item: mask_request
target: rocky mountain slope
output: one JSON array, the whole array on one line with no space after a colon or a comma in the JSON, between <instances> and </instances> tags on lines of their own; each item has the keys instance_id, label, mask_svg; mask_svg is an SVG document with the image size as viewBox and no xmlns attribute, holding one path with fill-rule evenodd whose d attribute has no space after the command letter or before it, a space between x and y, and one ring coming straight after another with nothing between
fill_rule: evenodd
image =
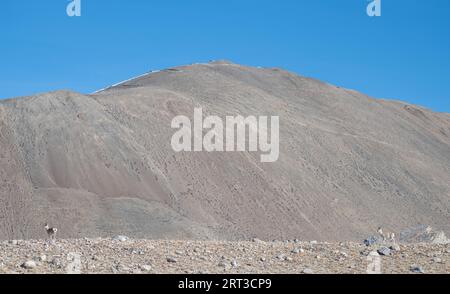
<instances>
[{"instance_id":1,"label":"rocky mountain slope","mask_svg":"<svg viewBox=\"0 0 450 294\"><path fill-rule=\"evenodd\" d=\"M221 239L233 240L257 237L264 240L281 239L326 240L361 240L381 226L396 232L408 227L425 224L450 233L450 115L431 111L401 102L377 100L352 90L344 89L279 69L245 67L228 62L215 62L174 68L148 74L89 95L64 91L0 101L0 239L45 237L44 222L58 227L62 237L96 237L123 234L136 238ZM174 152L170 144L173 133L171 122L176 115L185 115L192 118L194 107L202 107L206 115L276 115L280 117L280 157L276 163L260 163L259 153L239 152Z\"/></svg>"}]
</instances>

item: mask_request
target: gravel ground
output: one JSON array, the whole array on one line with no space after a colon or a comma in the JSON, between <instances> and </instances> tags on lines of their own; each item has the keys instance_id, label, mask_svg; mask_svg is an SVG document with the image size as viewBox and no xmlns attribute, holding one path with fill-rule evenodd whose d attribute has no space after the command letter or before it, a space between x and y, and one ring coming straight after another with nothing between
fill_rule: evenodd
<instances>
[{"instance_id":1,"label":"gravel ground","mask_svg":"<svg viewBox=\"0 0 450 294\"><path fill-rule=\"evenodd\" d=\"M133 240L119 236L114 238L104 239L86 239L46 241L8 241L0 243L0 273L24 273L28 274L39 273L66 273L147 274L167 273L186 274L217 273L234 274L277 274L284 273L288 274L311 273L319 274L326 273L344 273L355 274L366 273L369 264L379 259L382 273L450 273L450 245L420 244L393 246L394 250L387 250L381 245L366 246L354 243L327 243L288 241L284 242L265 242L258 240L239 242L146 240ZM370 258L370 253L376 251L384 252L387 256L380 255Z\"/></svg>"}]
</instances>

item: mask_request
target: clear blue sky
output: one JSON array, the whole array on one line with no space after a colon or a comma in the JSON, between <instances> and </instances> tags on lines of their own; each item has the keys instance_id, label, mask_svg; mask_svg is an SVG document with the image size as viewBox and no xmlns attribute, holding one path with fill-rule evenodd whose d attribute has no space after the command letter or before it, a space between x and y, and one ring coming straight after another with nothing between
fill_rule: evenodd
<instances>
[{"instance_id":1,"label":"clear blue sky","mask_svg":"<svg viewBox=\"0 0 450 294\"><path fill-rule=\"evenodd\" d=\"M0 99L59 89L69 89L86 93L151 70L218 59L226 59L242 64L260 66L279 66L305 76L314 77L344 87L355 89L375 97L398 99L425 106L437 111L450 112L450 0L382 0L382 17L370 19L366 13L367 0L106 0L82 0L82 17L71 18L66 15L67 0L34 0L30 1L2 0L0 4Z\"/></svg>"}]
</instances>

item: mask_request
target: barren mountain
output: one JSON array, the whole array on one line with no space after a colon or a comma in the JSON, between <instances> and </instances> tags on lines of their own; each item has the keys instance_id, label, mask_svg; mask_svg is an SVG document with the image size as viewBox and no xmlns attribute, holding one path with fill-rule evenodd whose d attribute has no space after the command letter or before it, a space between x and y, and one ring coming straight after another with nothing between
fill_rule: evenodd
<instances>
[{"instance_id":1,"label":"barren mountain","mask_svg":"<svg viewBox=\"0 0 450 294\"><path fill-rule=\"evenodd\" d=\"M408 227L425 224L450 233L450 115L399 102L374 99L352 90L344 89L282 70L246 67L227 62L215 62L174 68L147 74L90 95L62 91L33 96L0 101L0 239L45 237L44 222L58 227L61 237L99 237L123 234L137 238L200 239L245 239L255 237L266 240L276 239L333 240L361 240L381 226L396 232ZM261 163L258 152L174 152L170 144L173 133L171 122L176 115L185 115L192 118L194 107L202 107L205 115L276 115L280 117L280 157L276 163Z\"/></svg>"}]
</instances>

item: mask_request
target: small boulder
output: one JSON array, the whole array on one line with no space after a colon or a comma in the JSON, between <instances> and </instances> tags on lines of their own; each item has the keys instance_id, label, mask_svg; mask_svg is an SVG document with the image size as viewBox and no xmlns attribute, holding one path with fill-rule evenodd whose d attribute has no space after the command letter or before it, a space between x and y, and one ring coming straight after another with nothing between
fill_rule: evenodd
<instances>
[{"instance_id":1,"label":"small boulder","mask_svg":"<svg viewBox=\"0 0 450 294\"><path fill-rule=\"evenodd\" d=\"M295 248L290 252L294 254L299 254L304 252L304 249L300 248Z\"/></svg>"},{"instance_id":2,"label":"small boulder","mask_svg":"<svg viewBox=\"0 0 450 294\"><path fill-rule=\"evenodd\" d=\"M25 262L21 265L22 268L29 269L33 269L37 267L37 265L35 261L30 260Z\"/></svg>"},{"instance_id":3,"label":"small boulder","mask_svg":"<svg viewBox=\"0 0 450 294\"><path fill-rule=\"evenodd\" d=\"M120 235L116 235L118 236L114 236L112 239L115 241L124 242L129 240L130 239L126 236Z\"/></svg>"},{"instance_id":4,"label":"small boulder","mask_svg":"<svg viewBox=\"0 0 450 294\"><path fill-rule=\"evenodd\" d=\"M434 257L433 260L433 262L438 263L442 263L442 259L438 257Z\"/></svg>"},{"instance_id":5,"label":"small boulder","mask_svg":"<svg viewBox=\"0 0 450 294\"><path fill-rule=\"evenodd\" d=\"M419 273L424 274L425 272L423 268L419 266L412 266L411 269L412 272L415 273Z\"/></svg>"},{"instance_id":6,"label":"small boulder","mask_svg":"<svg viewBox=\"0 0 450 294\"><path fill-rule=\"evenodd\" d=\"M140 268L142 271L147 272L151 271L152 269L153 268L149 265L141 265Z\"/></svg>"},{"instance_id":7,"label":"small boulder","mask_svg":"<svg viewBox=\"0 0 450 294\"><path fill-rule=\"evenodd\" d=\"M378 253L383 256L387 256L391 255L391 249L390 249L386 247L382 247L376 251L378 252Z\"/></svg>"}]
</instances>

